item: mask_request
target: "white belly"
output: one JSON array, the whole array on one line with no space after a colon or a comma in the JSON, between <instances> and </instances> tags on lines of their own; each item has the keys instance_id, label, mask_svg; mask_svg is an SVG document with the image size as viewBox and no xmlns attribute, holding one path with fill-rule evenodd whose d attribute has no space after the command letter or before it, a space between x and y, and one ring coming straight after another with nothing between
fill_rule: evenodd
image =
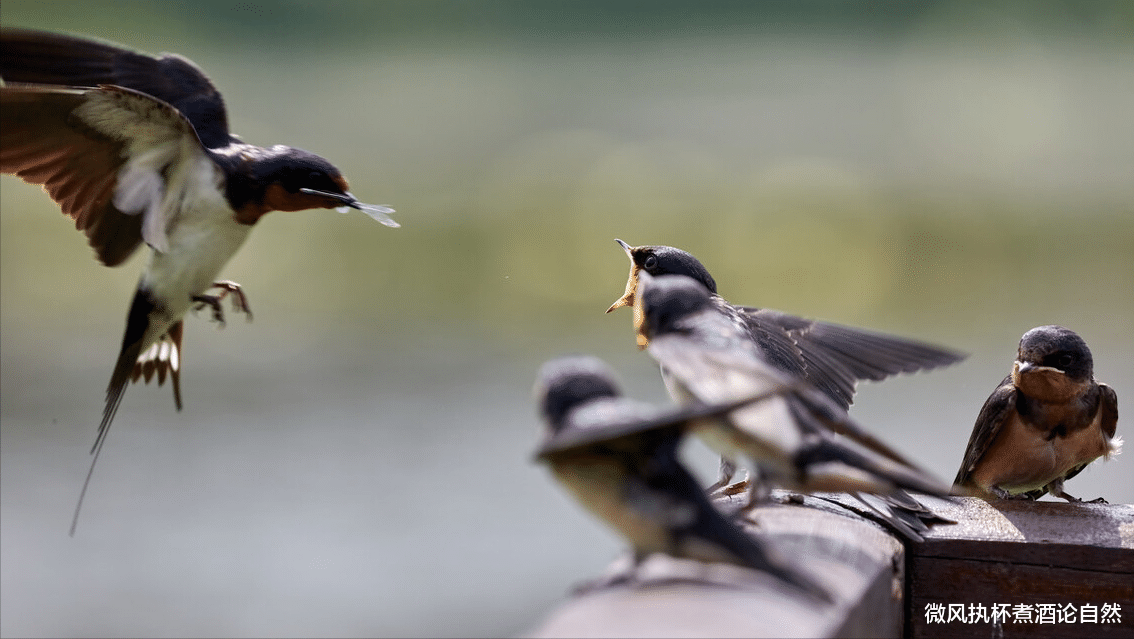
<instances>
[{"instance_id":1,"label":"white belly","mask_svg":"<svg viewBox=\"0 0 1134 639\"><path fill-rule=\"evenodd\" d=\"M190 308L193 296L202 294L216 281L220 272L246 239L252 227L235 222L231 211L226 205L223 211L200 214L182 214L180 222L169 231L169 251L163 252L153 251L142 279L142 285L166 303L165 314L174 322Z\"/></svg>"},{"instance_id":2,"label":"white belly","mask_svg":"<svg viewBox=\"0 0 1134 639\"><path fill-rule=\"evenodd\" d=\"M210 162L198 162L171 181L163 202L164 227L162 235L164 250L160 250L151 242L152 252L139 284L162 304L150 316L150 326L144 339L143 350L159 338L172 324L181 319L193 303L192 298L207 291L217 279L222 269L247 238L252 227L235 221L235 213L217 188L216 169Z\"/></svg>"}]
</instances>

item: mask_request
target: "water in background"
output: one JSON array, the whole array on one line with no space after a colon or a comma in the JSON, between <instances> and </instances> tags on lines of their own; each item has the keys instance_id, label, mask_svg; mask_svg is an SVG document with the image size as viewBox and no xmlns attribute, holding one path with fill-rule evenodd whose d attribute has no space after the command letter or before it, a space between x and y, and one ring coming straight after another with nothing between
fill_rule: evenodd
<instances>
[{"instance_id":1,"label":"water in background","mask_svg":"<svg viewBox=\"0 0 1134 639\"><path fill-rule=\"evenodd\" d=\"M204 315L186 321L182 413L174 412L168 388L131 387L112 428L74 540L66 534L141 259L107 270L43 193L7 176L0 183L0 475L0 633L7 635L285 636L502 635L530 629L574 584L597 574L620 550L619 542L568 499L530 459L540 433L529 393L539 363L567 351L597 353L616 366L633 397L667 402L650 358L634 350L628 312L602 314L622 290L628 265L613 240L678 245L703 258L729 299L940 342L973 354L953 369L862 386L853 414L945 479L953 477L980 403L1009 370L1019 335L1036 324L1061 323L1081 332L1095 351L1097 377L1115 387L1125 406L1134 390L1134 212L1130 8L1120 3L901 3L864 6L818 3L724 3L702 13L671 5L571 4L569 8L504 2L252 4L202 3L40 3L5 0L2 24L88 33L151 52L182 52L206 70L225 94L233 129L253 143L289 143L332 158L362 200L393 205L404 228L389 230L356 213L279 213L264 219L223 275L244 283L257 318L216 331ZM1134 503L1134 464L1121 458L1091 467L1069 485L1073 494ZM711 470L712 458L694 446L696 462Z\"/></svg>"}]
</instances>

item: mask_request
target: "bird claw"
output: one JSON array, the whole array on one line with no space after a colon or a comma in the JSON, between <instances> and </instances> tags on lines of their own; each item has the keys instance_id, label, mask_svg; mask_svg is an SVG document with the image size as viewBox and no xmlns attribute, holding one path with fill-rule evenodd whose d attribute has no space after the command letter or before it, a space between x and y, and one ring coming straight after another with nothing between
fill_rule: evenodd
<instances>
[{"instance_id":1,"label":"bird claw","mask_svg":"<svg viewBox=\"0 0 1134 639\"><path fill-rule=\"evenodd\" d=\"M1008 491L997 486L991 486L988 491L999 499L1006 500L1016 500L1014 501L1028 500L1035 501L1037 497L1029 493L1023 493L1013 494Z\"/></svg>"},{"instance_id":2,"label":"bird claw","mask_svg":"<svg viewBox=\"0 0 1134 639\"><path fill-rule=\"evenodd\" d=\"M749 479L745 479L729 485L723 486L719 489L720 495L731 496L746 492L749 488Z\"/></svg>"},{"instance_id":3,"label":"bird claw","mask_svg":"<svg viewBox=\"0 0 1134 639\"><path fill-rule=\"evenodd\" d=\"M208 306L212 311L214 321L218 322L220 327L224 327L226 323L221 301L231 293L232 297L232 304L234 312L246 314L248 321L252 321L252 313L247 298L240 285L232 281L222 280L213 283L210 288L218 288L222 291L217 295L194 295L191 300L198 303L193 310L198 311Z\"/></svg>"}]
</instances>

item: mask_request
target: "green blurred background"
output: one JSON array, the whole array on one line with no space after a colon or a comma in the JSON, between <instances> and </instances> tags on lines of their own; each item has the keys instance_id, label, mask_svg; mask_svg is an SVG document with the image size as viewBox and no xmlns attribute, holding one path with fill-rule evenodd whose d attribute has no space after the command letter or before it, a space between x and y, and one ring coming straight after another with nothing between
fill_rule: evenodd
<instances>
[{"instance_id":1,"label":"green blurred background","mask_svg":"<svg viewBox=\"0 0 1134 639\"><path fill-rule=\"evenodd\" d=\"M167 388L137 387L128 391L97 469L75 539L66 536L142 256L115 270L98 266L83 237L38 188L4 176L0 193L0 406L3 423L0 447L0 633L6 636L247 636L502 635L529 630L576 583L599 573L622 546L560 491L529 458L541 433L529 396L536 368L549 356L593 352L612 362L635 397L667 402L652 360L634 349L629 313L602 314L623 289L628 264L613 240L677 245L702 258L730 300L936 341L973 354L953 369L861 387L853 414L946 480L953 477L981 402L1009 370L1020 334L1036 325L1058 322L1080 332L1095 351L1096 375L1116 388L1126 408L1134 386L1134 5L1123 2L648 3L644 2L4 2L0 23L94 35L152 53L176 51L199 63L225 94L233 130L252 143L293 145L325 155L344 171L361 200L395 206L403 229L387 230L358 213L308 212L269 215L222 274L245 285L257 318L216 331L204 315L186 322L182 413L174 412ZM1087 470L1068 487L1076 495L1134 503L1134 463L1121 457ZM693 446L691 462L707 473L712 457Z\"/></svg>"}]
</instances>

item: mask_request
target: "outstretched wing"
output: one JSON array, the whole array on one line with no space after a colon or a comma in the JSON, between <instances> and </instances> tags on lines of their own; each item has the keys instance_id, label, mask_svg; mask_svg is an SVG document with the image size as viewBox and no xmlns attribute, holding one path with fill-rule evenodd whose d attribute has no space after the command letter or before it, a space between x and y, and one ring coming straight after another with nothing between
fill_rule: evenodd
<instances>
[{"instance_id":1,"label":"outstretched wing","mask_svg":"<svg viewBox=\"0 0 1134 639\"><path fill-rule=\"evenodd\" d=\"M964 355L954 351L917 341L851 327L805 319L774 310L739 307L753 332L768 333L780 333L792 340L801 353L806 377L819 389L845 409L852 403L857 381L866 379L878 381L895 374L927 370L955 363L963 359Z\"/></svg>"},{"instance_id":2,"label":"outstretched wing","mask_svg":"<svg viewBox=\"0 0 1134 639\"><path fill-rule=\"evenodd\" d=\"M115 266L126 260L141 243L142 216L125 214L114 206L113 197L118 171L126 161L123 142L108 137L72 118L72 114L86 99L83 92L71 90L43 90L38 88L6 86L0 89L0 171L18 176L29 183L39 184L87 236L100 261L109 266Z\"/></svg>"},{"instance_id":3,"label":"outstretched wing","mask_svg":"<svg viewBox=\"0 0 1134 639\"><path fill-rule=\"evenodd\" d=\"M143 93L122 87L108 86L85 90L35 85L10 85L0 87L0 172L14 174L31 183L40 184L85 234L101 261L108 266L120 264L135 251L143 239L157 250L165 250L167 222L163 205L168 167L188 154L195 154L198 160L211 162L189 122L172 106Z\"/></svg>"},{"instance_id":4,"label":"outstretched wing","mask_svg":"<svg viewBox=\"0 0 1134 639\"><path fill-rule=\"evenodd\" d=\"M86 38L31 30L6 28L0 31L0 75L6 83L26 83L82 87L117 85L150 95L172 106L183 114L192 125L206 148L218 148L228 145L232 140L228 126L225 106L220 93L207 77L194 63L178 55L166 54L155 57L130 50L114 44Z\"/></svg>"}]
</instances>

